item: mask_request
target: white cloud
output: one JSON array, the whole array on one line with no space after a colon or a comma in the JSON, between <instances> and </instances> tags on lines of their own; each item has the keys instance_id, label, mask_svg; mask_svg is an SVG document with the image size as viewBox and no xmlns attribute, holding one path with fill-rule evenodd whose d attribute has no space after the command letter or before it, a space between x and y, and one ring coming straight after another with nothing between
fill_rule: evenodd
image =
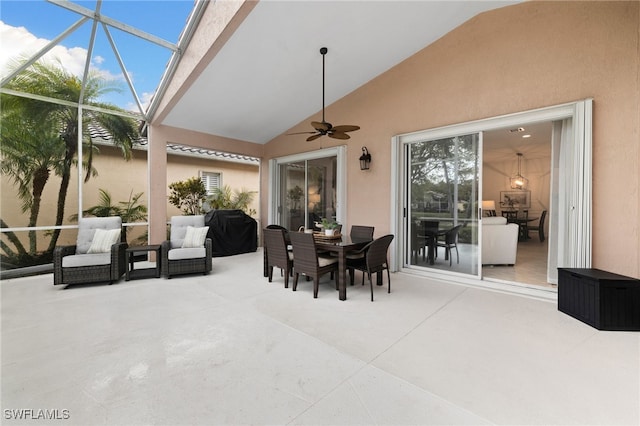
<instances>
[{"instance_id":1,"label":"white cloud","mask_svg":"<svg viewBox=\"0 0 640 426\"><path fill-rule=\"evenodd\" d=\"M0 20L0 40L2 40L2 47L0 51L0 76L4 77L10 73L17 63L32 56L48 44L50 40L36 37L24 27L13 27ZM87 50L81 47L68 48L61 45L57 45L41 58L45 62L59 66L60 64L69 72L80 77L84 72ZM96 66L104 63L105 59L101 56L95 56L92 61L91 69L98 73L103 79L124 81L122 74L114 74L105 69L101 69Z\"/></svg>"},{"instance_id":2,"label":"white cloud","mask_svg":"<svg viewBox=\"0 0 640 426\"><path fill-rule=\"evenodd\" d=\"M141 103L144 110L146 111L153 97L154 93L155 92L143 92L141 96L140 97L140 103ZM138 113L140 112L136 103L134 102L129 102L125 107L126 110Z\"/></svg>"}]
</instances>

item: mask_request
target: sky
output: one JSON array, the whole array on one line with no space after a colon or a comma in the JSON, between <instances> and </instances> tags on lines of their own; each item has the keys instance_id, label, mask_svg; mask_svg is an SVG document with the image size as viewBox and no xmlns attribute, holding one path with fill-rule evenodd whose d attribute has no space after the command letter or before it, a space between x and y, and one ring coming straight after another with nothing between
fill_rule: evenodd
<instances>
[{"instance_id":1,"label":"sky","mask_svg":"<svg viewBox=\"0 0 640 426\"><path fill-rule=\"evenodd\" d=\"M81 15L43 0L0 0L0 76L4 78L9 72L10 66L20 59L35 53L79 20ZM101 15L121 22L173 43L177 42L194 4L194 0L102 0ZM108 28L137 93L145 108L156 89L172 53L167 49L114 28ZM101 25L97 29L95 45L91 59L91 68L120 89L121 93L112 93L101 100L129 110L138 111L135 100L126 82L116 56ZM93 21L89 20L63 40L44 59L50 63L60 63L71 73L81 77L84 70ZM97 1L72 1L76 4L94 10Z\"/></svg>"}]
</instances>

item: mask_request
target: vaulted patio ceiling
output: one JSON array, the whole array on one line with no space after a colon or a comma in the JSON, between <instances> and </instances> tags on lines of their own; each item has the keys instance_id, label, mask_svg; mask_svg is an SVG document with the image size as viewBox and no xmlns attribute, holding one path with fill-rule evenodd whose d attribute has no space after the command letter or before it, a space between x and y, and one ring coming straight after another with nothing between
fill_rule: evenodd
<instances>
[{"instance_id":1,"label":"vaulted patio ceiling","mask_svg":"<svg viewBox=\"0 0 640 426\"><path fill-rule=\"evenodd\" d=\"M325 45L329 49L326 59L326 106L331 104L425 47L479 13L516 3L519 1L260 1L221 50L163 120L161 124L262 144L266 143L322 109L322 58L318 50ZM328 122L340 122L340 117L326 116Z\"/></svg>"}]
</instances>

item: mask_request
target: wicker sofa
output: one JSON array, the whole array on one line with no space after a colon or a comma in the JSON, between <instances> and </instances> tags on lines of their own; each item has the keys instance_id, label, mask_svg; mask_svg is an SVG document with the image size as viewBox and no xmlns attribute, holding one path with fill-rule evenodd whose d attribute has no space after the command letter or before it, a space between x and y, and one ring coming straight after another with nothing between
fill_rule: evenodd
<instances>
[{"instance_id":1,"label":"wicker sofa","mask_svg":"<svg viewBox=\"0 0 640 426\"><path fill-rule=\"evenodd\" d=\"M67 284L79 284L99 282L107 282L111 284L120 279L126 270L125 252L127 244L119 241L110 246L110 250L98 253L89 253L97 229L108 230L122 229L122 222L120 217L97 217L95 218L80 218L76 245L58 246L54 249L53 257L54 269L54 285Z\"/></svg>"}]
</instances>

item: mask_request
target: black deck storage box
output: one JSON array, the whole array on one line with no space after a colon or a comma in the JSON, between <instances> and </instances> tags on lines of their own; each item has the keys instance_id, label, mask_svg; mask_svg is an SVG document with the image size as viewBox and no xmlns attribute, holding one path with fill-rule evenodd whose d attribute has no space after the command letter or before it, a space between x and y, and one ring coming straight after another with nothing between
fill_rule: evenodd
<instances>
[{"instance_id":1,"label":"black deck storage box","mask_svg":"<svg viewBox=\"0 0 640 426\"><path fill-rule=\"evenodd\" d=\"M596 269L580 268L558 268L558 310L600 330L640 331L640 280Z\"/></svg>"},{"instance_id":2,"label":"black deck storage box","mask_svg":"<svg viewBox=\"0 0 640 426\"><path fill-rule=\"evenodd\" d=\"M206 236L212 240L212 257L219 257L251 252L257 251L257 221L245 213L241 210L212 210L205 215L205 225L210 227Z\"/></svg>"}]
</instances>

